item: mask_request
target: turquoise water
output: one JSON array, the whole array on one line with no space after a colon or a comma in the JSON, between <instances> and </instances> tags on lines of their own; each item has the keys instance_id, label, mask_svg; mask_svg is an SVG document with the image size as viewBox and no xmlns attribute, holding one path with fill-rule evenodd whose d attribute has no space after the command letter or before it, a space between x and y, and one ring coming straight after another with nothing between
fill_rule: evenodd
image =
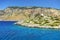
<instances>
[{"instance_id":1,"label":"turquoise water","mask_svg":"<svg viewBox=\"0 0 60 40\"><path fill-rule=\"evenodd\" d=\"M3 22L5 21L0 21L0 40L60 40L60 30L56 29L47 29L35 28L29 28L21 26L19 26L12 24L15 22L7 21Z\"/></svg>"}]
</instances>

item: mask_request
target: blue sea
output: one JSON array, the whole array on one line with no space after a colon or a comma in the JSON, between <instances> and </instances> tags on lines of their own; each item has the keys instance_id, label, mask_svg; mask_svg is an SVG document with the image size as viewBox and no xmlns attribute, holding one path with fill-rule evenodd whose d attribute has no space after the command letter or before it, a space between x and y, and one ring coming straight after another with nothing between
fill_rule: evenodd
<instances>
[{"instance_id":1,"label":"blue sea","mask_svg":"<svg viewBox=\"0 0 60 40\"><path fill-rule=\"evenodd\" d=\"M13 24L16 22L12 21L0 21L0 40L60 40L60 29L50 29L38 28L30 28L22 26L17 25Z\"/></svg>"}]
</instances>

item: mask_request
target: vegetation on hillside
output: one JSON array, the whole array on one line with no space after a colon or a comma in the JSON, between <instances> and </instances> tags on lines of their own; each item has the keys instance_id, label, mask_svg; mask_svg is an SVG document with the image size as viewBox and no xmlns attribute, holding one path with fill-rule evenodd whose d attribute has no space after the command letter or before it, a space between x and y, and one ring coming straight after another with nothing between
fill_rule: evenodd
<instances>
[{"instance_id":1,"label":"vegetation on hillside","mask_svg":"<svg viewBox=\"0 0 60 40\"><path fill-rule=\"evenodd\" d=\"M35 17L28 16L24 22L27 23L39 24L41 26L59 26L60 24L60 19L58 17L50 16L45 16L40 14L36 14L36 15L33 16Z\"/></svg>"}]
</instances>

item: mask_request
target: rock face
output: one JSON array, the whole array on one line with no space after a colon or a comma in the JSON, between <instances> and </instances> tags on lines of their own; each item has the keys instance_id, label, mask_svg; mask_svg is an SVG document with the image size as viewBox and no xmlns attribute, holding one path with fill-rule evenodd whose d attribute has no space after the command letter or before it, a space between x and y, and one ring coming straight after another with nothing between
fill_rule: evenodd
<instances>
[{"instance_id":1,"label":"rock face","mask_svg":"<svg viewBox=\"0 0 60 40\"><path fill-rule=\"evenodd\" d=\"M54 16L59 17L60 15L60 10L51 8L47 8L37 7L9 7L3 10L0 10L0 20L6 20L10 21L13 20L14 21L23 20L29 17L33 18L36 14L47 16Z\"/></svg>"}]
</instances>

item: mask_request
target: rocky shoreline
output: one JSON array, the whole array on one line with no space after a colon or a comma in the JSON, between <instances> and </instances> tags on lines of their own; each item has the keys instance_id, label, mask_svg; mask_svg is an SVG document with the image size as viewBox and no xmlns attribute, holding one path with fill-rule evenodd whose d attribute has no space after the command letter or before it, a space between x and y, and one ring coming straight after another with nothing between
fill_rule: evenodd
<instances>
[{"instance_id":1,"label":"rocky shoreline","mask_svg":"<svg viewBox=\"0 0 60 40\"><path fill-rule=\"evenodd\" d=\"M60 28L60 26L40 26L39 24L35 24L27 23L20 22L17 22L13 24L25 26L32 28L58 28L56 29Z\"/></svg>"}]
</instances>

